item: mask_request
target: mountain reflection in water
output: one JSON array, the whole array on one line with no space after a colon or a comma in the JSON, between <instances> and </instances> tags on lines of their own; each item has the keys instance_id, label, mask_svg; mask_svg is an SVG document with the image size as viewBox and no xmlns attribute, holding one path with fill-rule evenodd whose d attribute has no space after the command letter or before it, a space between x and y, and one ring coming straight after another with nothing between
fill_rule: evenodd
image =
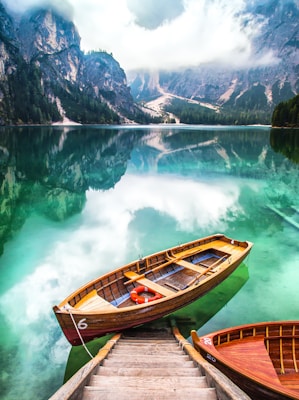
<instances>
[{"instance_id":1,"label":"mountain reflection in water","mask_svg":"<svg viewBox=\"0 0 299 400\"><path fill-rule=\"evenodd\" d=\"M282 138L277 131L268 128L159 126L137 127L77 127L25 127L0 129L0 192L1 338L1 399L47 399L61 384L70 347L62 335L51 308L56 303L85 282L111 269L150 253L212 233L221 232L241 240L249 240L255 243L253 250L238 272L204 298L177 313L183 324L182 328L185 334L191 327L203 332L237 324L264 320L295 319L298 302L297 290L299 258L298 253L298 231L283 215L299 223L297 131L289 132Z\"/></svg>"}]
</instances>

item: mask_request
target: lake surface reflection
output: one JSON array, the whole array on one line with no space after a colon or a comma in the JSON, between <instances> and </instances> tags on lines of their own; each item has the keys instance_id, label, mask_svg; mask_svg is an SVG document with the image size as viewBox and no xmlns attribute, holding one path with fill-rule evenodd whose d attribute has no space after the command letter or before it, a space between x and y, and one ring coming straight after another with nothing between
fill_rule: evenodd
<instances>
[{"instance_id":1,"label":"lake surface reflection","mask_svg":"<svg viewBox=\"0 0 299 400\"><path fill-rule=\"evenodd\" d=\"M80 285L106 271L153 252L209 234L220 232L237 239L253 241L255 245L248 259L229 279L201 300L176 313L182 320L189 317L200 334L224 327L248 322L298 318L299 299L298 295L299 257L298 249L299 207L298 189L299 183L299 131L281 131L258 127L241 128L237 127L107 127L28 127L0 129L0 201L1 211L0 230L1 380L0 399L47 399L62 383L70 347L61 333L51 307ZM186 324L186 334L190 327Z\"/></svg>"}]
</instances>

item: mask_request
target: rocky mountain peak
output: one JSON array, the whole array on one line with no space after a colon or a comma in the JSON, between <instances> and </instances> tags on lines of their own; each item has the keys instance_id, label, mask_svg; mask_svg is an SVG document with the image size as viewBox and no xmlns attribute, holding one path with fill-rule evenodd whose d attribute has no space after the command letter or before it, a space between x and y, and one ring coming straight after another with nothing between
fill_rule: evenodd
<instances>
[{"instance_id":1,"label":"rocky mountain peak","mask_svg":"<svg viewBox=\"0 0 299 400\"><path fill-rule=\"evenodd\" d=\"M299 27L298 25L299 11L298 7L294 1L290 1L282 2L278 0L274 0L259 6L256 8L255 12L263 17L264 21L260 34L254 42L254 46L257 52L261 52L261 49L266 50L272 49L281 62L284 56L296 53L298 58Z\"/></svg>"},{"instance_id":2,"label":"rocky mountain peak","mask_svg":"<svg viewBox=\"0 0 299 400\"><path fill-rule=\"evenodd\" d=\"M130 96L130 90L127 84L127 79L124 71L116 60L110 54L103 52L91 52L84 57L84 75L89 77L85 84L91 86L93 91L96 96L102 94L108 98L118 106L125 110L126 106L123 102ZM118 97L114 95L118 93Z\"/></svg>"},{"instance_id":3,"label":"rocky mountain peak","mask_svg":"<svg viewBox=\"0 0 299 400\"><path fill-rule=\"evenodd\" d=\"M2 81L6 79L7 74L12 74L16 69L15 61L19 53L18 47L19 45L16 34L15 26L13 20L0 2L0 86ZM0 103L0 124L1 122L1 101ZM1 98L1 85L0 87L0 100Z\"/></svg>"},{"instance_id":4,"label":"rocky mountain peak","mask_svg":"<svg viewBox=\"0 0 299 400\"><path fill-rule=\"evenodd\" d=\"M14 24L12 18L9 16L1 2L0 3L0 35L1 39L6 38L11 41L13 41L17 38L15 38L15 33Z\"/></svg>"},{"instance_id":5,"label":"rocky mountain peak","mask_svg":"<svg viewBox=\"0 0 299 400\"><path fill-rule=\"evenodd\" d=\"M56 12L54 9L37 9L32 13L27 13L22 17L19 28L19 37L22 44L21 50L25 58L29 60L41 54L47 54L49 55L61 52L73 47L80 49L80 36L73 22L67 20Z\"/></svg>"}]
</instances>

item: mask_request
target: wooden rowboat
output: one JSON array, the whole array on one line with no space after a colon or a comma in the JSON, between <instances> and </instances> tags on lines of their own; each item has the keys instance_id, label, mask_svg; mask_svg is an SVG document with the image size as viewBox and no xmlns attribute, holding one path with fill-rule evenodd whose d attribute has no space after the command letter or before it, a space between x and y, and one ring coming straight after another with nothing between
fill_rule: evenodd
<instances>
[{"instance_id":1,"label":"wooden rowboat","mask_svg":"<svg viewBox=\"0 0 299 400\"><path fill-rule=\"evenodd\" d=\"M279 322L270 322L244 325L218 331L201 337L197 335L196 331L191 332L194 347L207 360L213 364L253 399L264 400L274 400L299 399L299 321L283 321Z\"/></svg>"},{"instance_id":2,"label":"wooden rowboat","mask_svg":"<svg viewBox=\"0 0 299 400\"><path fill-rule=\"evenodd\" d=\"M248 255L252 247L252 243L239 241L230 239L221 234L216 234L165 250L135 261L93 280L77 290L58 305L53 307L57 319L66 337L72 345L79 345L106 334L116 332L160 318L192 302L209 291L229 276Z\"/></svg>"}]
</instances>

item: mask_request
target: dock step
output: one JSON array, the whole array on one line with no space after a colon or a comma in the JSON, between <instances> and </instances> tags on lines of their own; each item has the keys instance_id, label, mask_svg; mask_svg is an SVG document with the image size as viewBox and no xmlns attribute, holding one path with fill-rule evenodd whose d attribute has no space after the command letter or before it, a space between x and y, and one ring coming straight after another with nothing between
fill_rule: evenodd
<instances>
[{"instance_id":1,"label":"dock step","mask_svg":"<svg viewBox=\"0 0 299 400\"><path fill-rule=\"evenodd\" d=\"M139 391L135 389L124 389L110 388L108 389L96 387L86 387L84 391L84 400L131 400L181 400L187 397L192 398L203 400L210 400L217 399L215 393L215 389L209 388L186 388L182 389L172 388L168 388L164 387L163 390L157 389L148 390L143 390Z\"/></svg>"},{"instance_id":2,"label":"dock step","mask_svg":"<svg viewBox=\"0 0 299 400\"><path fill-rule=\"evenodd\" d=\"M90 382L90 386L101 387L116 387L125 389L128 388L134 388L137 390L150 390L158 388L162 390L166 388L172 388L178 386L182 388L184 385L198 388L202 387L207 388L207 383L205 377L194 377L182 376L184 377L176 376L171 376L169 375L161 377L154 376L141 376L131 375L130 370L128 370L128 376L107 376L95 375L91 378Z\"/></svg>"},{"instance_id":3,"label":"dock step","mask_svg":"<svg viewBox=\"0 0 299 400\"><path fill-rule=\"evenodd\" d=\"M137 366L136 367L132 366L129 368L126 366L106 367L102 366L100 374L102 376L111 376L112 373L115 376L139 376L139 377L143 376L148 377L149 373L148 372L148 368L141 368ZM193 364L190 364L189 367L179 367L173 366L171 370L172 374L171 376L177 376L182 377L187 376L189 377L194 376L198 377L201 376L200 372L198 368L193 368ZM155 376L162 377L169 376L169 369L166 369L160 366L151 369L151 376Z\"/></svg>"},{"instance_id":4,"label":"dock step","mask_svg":"<svg viewBox=\"0 0 299 400\"><path fill-rule=\"evenodd\" d=\"M82 400L116 400L137 400L144 399L174 400L188 398L196 398L204 400L218 400L215 388L209 387L206 378L198 367L184 351L170 331L168 333L162 332L145 332L139 328L125 332L91 377L83 392Z\"/></svg>"}]
</instances>

